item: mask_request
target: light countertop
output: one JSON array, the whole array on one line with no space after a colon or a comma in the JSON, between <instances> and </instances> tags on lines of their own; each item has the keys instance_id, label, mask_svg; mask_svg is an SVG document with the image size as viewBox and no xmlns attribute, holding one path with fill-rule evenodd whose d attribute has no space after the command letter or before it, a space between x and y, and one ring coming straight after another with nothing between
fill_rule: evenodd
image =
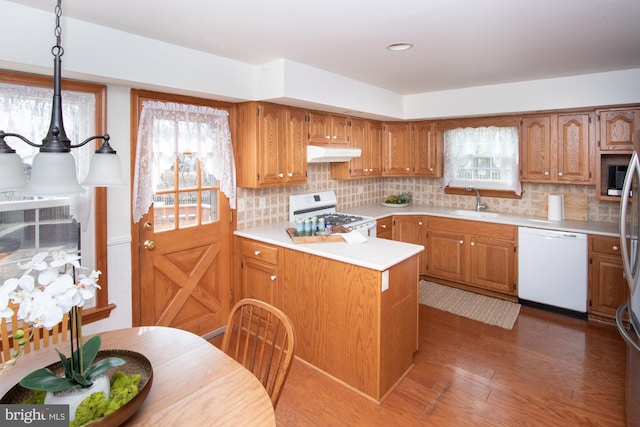
<instances>
[{"instance_id":1,"label":"light countertop","mask_svg":"<svg viewBox=\"0 0 640 427\"><path fill-rule=\"evenodd\" d=\"M424 250L424 246L372 237L368 237L366 242L358 244L348 244L344 242L311 243L301 244L294 244L285 229L295 226L290 222L280 222L234 231L235 235L275 245L292 249L326 258L380 271L384 271L412 256L418 254Z\"/></svg>"},{"instance_id":2,"label":"light countertop","mask_svg":"<svg viewBox=\"0 0 640 427\"><path fill-rule=\"evenodd\" d=\"M369 216L379 219L392 215L427 215L504 224L527 227L579 233L594 234L619 237L619 227L617 223L590 221L565 220L561 221L550 221L543 217L537 216L528 216L487 211L479 213L473 210L467 210L452 208L435 207L426 205L416 205L412 204L406 207L390 208L376 203L354 208L344 209L345 213L357 215Z\"/></svg>"}]
</instances>

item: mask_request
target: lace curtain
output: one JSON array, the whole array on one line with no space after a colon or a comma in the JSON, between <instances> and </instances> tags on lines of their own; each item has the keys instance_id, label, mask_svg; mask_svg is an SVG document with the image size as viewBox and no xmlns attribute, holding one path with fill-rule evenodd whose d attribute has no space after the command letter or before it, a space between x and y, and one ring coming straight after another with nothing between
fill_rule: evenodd
<instances>
[{"instance_id":1,"label":"lace curtain","mask_svg":"<svg viewBox=\"0 0 640 427\"><path fill-rule=\"evenodd\" d=\"M506 190L514 191L517 195L521 195L521 187L519 178L518 153L519 140L517 127L480 127L476 128L460 128L444 131L445 157L445 166L443 186L461 187L474 186L481 189Z\"/></svg>"},{"instance_id":2,"label":"lace curtain","mask_svg":"<svg viewBox=\"0 0 640 427\"><path fill-rule=\"evenodd\" d=\"M154 101L144 101L141 114L137 138L137 146L133 188L133 203L132 212L134 223L138 222L148 211L153 202L154 190L159 187L161 180L161 173L171 167L179 153L190 152L200 161L205 172L211 174L219 181L221 190L229 200L231 209L235 209L236 201L236 174L227 111L202 106Z\"/></svg>"},{"instance_id":3,"label":"lace curtain","mask_svg":"<svg viewBox=\"0 0 640 427\"><path fill-rule=\"evenodd\" d=\"M6 84L0 84L0 129L21 134L33 142L40 144L47 133L50 124L53 93L53 89ZM95 98L94 94L62 91L63 114L65 131L73 143L77 143L95 134ZM86 231L89 224L90 213L93 191L85 191L69 198L70 213L82 226L82 230ZM92 154L95 149L91 143L71 151L75 159L78 179L81 183L87 176ZM25 164L30 166L39 150L13 138L7 138L7 142L20 156ZM5 192L0 201L22 200L20 192Z\"/></svg>"}]
</instances>

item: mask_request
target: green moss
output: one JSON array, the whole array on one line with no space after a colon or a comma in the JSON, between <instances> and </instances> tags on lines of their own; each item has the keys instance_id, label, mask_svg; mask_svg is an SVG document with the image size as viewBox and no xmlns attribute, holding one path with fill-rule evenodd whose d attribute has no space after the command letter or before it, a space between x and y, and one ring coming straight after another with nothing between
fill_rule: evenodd
<instances>
[{"instance_id":1,"label":"green moss","mask_svg":"<svg viewBox=\"0 0 640 427\"><path fill-rule=\"evenodd\" d=\"M120 371L118 371L111 377L110 398L106 399L105 395L101 392L94 393L90 396L82 401L78 407L75 420L69 425L72 427L78 427L98 419L111 413L123 406L133 398L138 392L138 385L140 381L140 374L135 374L127 375Z\"/></svg>"},{"instance_id":2,"label":"green moss","mask_svg":"<svg viewBox=\"0 0 640 427\"><path fill-rule=\"evenodd\" d=\"M30 397L23 401L22 404L43 404L46 393L45 391L41 390L34 390Z\"/></svg>"}]
</instances>

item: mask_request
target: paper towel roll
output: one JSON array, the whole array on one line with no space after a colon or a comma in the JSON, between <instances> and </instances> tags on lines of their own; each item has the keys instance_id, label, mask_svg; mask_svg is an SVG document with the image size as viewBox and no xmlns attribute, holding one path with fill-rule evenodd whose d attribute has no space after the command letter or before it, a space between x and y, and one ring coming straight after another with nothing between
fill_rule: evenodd
<instances>
[{"instance_id":1,"label":"paper towel roll","mask_svg":"<svg viewBox=\"0 0 640 427\"><path fill-rule=\"evenodd\" d=\"M548 199L548 220L553 221L562 221L564 218L564 194L549 194Z\"/></svg>"}]
</instances>

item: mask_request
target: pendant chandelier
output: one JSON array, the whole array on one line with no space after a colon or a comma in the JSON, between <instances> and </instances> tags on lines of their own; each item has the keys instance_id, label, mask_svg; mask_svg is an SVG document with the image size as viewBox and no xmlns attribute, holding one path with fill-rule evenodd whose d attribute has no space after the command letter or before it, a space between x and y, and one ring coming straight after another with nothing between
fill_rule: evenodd
<instances>
[{"instance_id":1,"label":"pendant chandelier","mask_svg":"<svg viewBox=\"0 0 640 427\"><path fill-rule=\"evenodd\" d=\"M20 134L0 131L0 191L20 191L25 195L42 196L65 195L84 191L77 178L75 162L70 150L81 147L94 140L104 141L92 157L88 175L82 186L109 186L123 184L120 167L120 160L115 151L109 144L109 134L93 136L77 144L72 144L65 132L62 113L61 86L61 58L64 53L61 43L61 0L58 0L55 10L56 20L55 32L56 44L52 49L54 60L54 79L52 112L49 130L41 144L34 143ZM4 139L12 136L40 150L33 159L30 179L27 183L22 160L15 150L10 147Z\"/></svg>"}]
</instances>

